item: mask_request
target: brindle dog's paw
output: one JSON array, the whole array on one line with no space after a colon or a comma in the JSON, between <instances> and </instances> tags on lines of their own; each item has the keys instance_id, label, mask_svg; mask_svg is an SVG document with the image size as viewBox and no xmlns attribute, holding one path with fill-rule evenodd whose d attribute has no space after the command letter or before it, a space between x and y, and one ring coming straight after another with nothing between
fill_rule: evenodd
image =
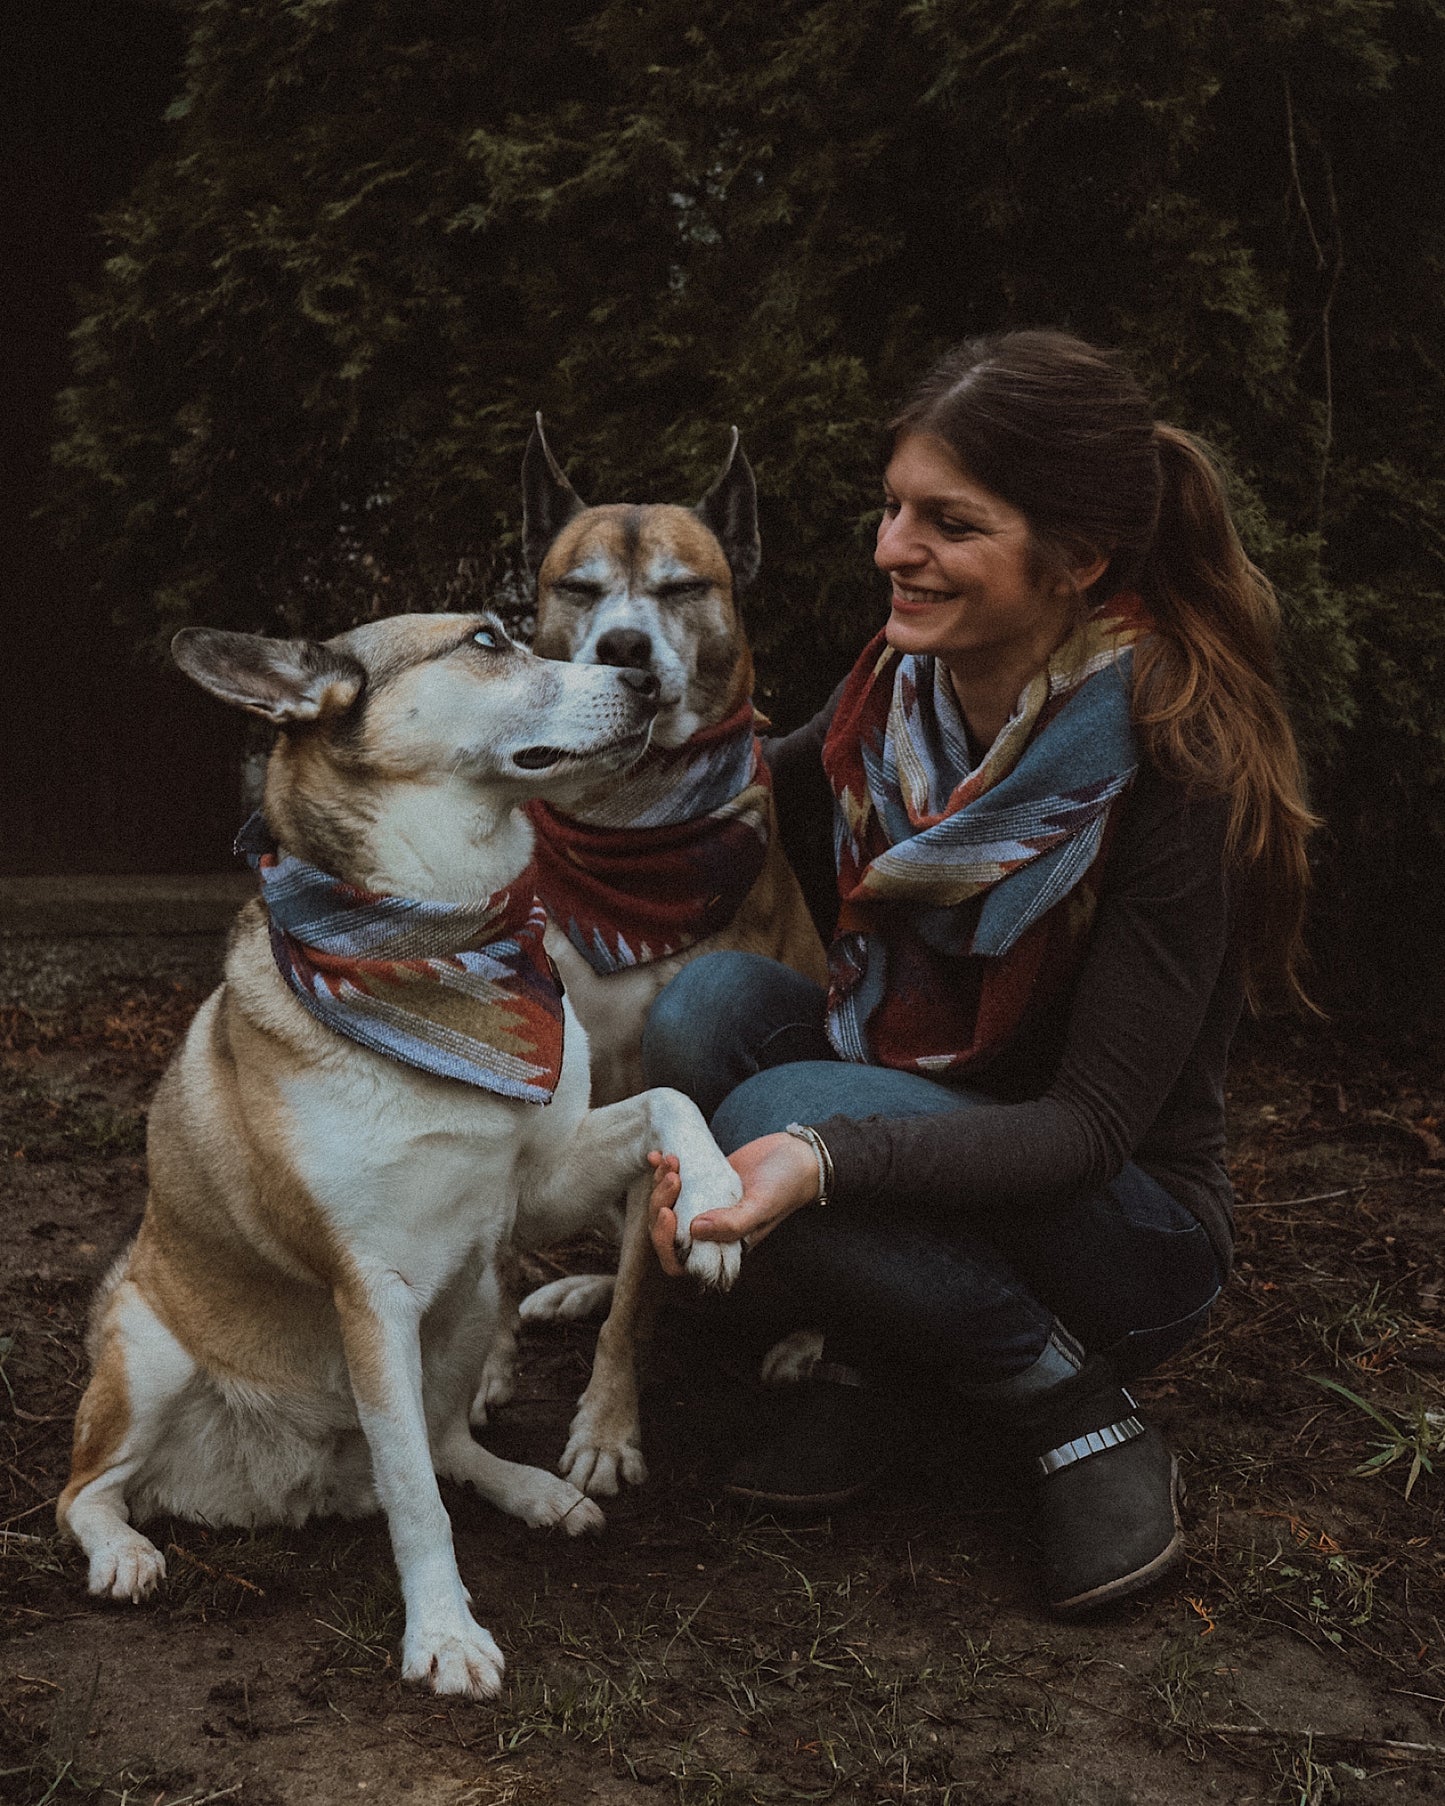
<instances>
[{"instance_id":1,"label":"brindle dog's paw","mask_svg":"<svg viewBox=\"0 0 1445 1806\"><path fill-rule=\"evenodd\" d=\"M759 1378L764 1386L783 1386L799 1383L810 1376L823 1359L824 1337L820 1330L797 1330L777 1342L765 1354L761 1364Z\"/></svg>"},{"instance_id":2,"label":"brindle dog's paw","mask_svg":"<svg viewBox=\"0 0 1445 1806\"><path fill-rule=\"evenodd\" d=\"M570 1321L604 1316L610 1307L616 1283L613 1274L579 1274L565 1276L543 1285L523 1298L518 1310L524 1322Z\"/></svg>"},{"instance_id":3,"label":"brindle dog's paw","mask_svg":"<svg viewBox=\"0 0 1445 1806\"><path fill-rule=\"evenodd\" d=\"M483 1367L481 1378L470 1407L469 1420L473 1426L481 1428L489 1422L491 1414L511 1401L516 1389L517 1344L514 1336L498 1337L488 1355Z\"/></svg>"},{"instance_id":4,"label":"brindle dog's paw","mask_svg":"<svg viewBox=\"0 0 1445 1806\"><path fill-rule=\"evenodd\" d=\"M635 1419L624 1421L621 1415L609 1429L583 1404L574 1419L558 1469L572 1485L592 1497L611 1497L617 1495L623 1485L642 1485L647 1479L647 1470L640 1446L640 1428Z\"/></svg>"}]
</instances>

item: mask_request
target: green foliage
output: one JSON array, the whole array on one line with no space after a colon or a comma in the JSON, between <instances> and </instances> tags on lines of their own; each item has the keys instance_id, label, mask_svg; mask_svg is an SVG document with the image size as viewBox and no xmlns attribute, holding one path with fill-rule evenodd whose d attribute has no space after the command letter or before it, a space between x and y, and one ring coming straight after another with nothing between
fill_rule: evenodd
<instances>
[{"instance_id":1,"label":"green foliage","mask_svg":"<svg viewBox=\"0 0 1445 1806\"><path fill-rule=\"evenodd\" d=\"M971 331L1054 323L1127 348L1166 416L1210 437L1231 461L1247 543L1284 592L1293 704L1327 815L1321 932L1332 966L1346 947L1366 996L1383 908L1405 919L1445 848L1442 369L1445 216L1436 86L1445 22L1438 0L1308 0L1122 9L1099 0L588 0L286 0L192 0L192 45L170 151L106 223L112 254L80 326L58 448L63 509L129 618L153 632L193 618L239 626L335 629L362 615L437 604L464 555L493 589L515 583L519 558L518 459L539 406L583 494L593 499L700 494L736 421L759 474L765 573L749 603L767 707L785 725L819 702L881 613L868 552L879 420L938 350ZM1419 957L1395 934L1390 955L1418 974Z\"/></svg>"}]
</instances>

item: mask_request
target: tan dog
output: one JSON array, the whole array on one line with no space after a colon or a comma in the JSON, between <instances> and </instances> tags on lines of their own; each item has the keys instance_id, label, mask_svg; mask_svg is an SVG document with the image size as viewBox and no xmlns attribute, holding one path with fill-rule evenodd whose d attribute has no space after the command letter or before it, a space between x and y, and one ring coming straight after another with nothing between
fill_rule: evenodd
<instances>
[{"instance_id":1,"label":"tan dog","mask_svg":"<svg viewBox=\"0 0 1445 1806\"><path fill-rule=\"evenodd\" d=\"M408 898L481 914L529 868L533 838L522 804L540 794L566 799L639 757L656 713L658 684L640 671L551 664L520 648L488 617L428 615L373 622L322 644L195 630L177 636L177 662L207 690L280 726L265 785L265 819L281 853L266 894L240 913L221 985L201 1009L158 1091L149 1120L150 1190L141 1229L100 1290L92 1326L93 1375L77 1415L72 1468L58 1517L86 1551L93 1594L139 1601L163 1578L164 1557L128 1520L167 1511L217 1524L297 1523L314 1514L386 1512L404 1598L403 1674L446 1694L491 1695L500 1685L502 1654L470 1614L436 1474L467 1482L508 1513L573 1534L602 1526L600 1511L562 1478L495 1458L470 1437L466 1406L492 1330L487 1276L521 1212L526 1239L559 1239L628 1187L646 1197L650 1148L680 1153L692 1211L734 1201L741 1191L692 1104L663 1090L589 1113L587 1039L547 973L535 917L527 989L495 1001L499 939L485 941L483 981L463 986L459 954L420 984L444 1053L467 1036L507 1083L533 1083L535 1045L550 1047L555 1091L546 1107L389 1056L328 1024L285 977L269 935L287 924L281 878L313 867L328 911L333 877L360 888L380 910ZM374 1021L389 1034L396 998L416 999L410 942L389 967ZM702 1280L726 1284L737 1266L698 1246L693 1268ZM546 1036L536 1043L509 1028L540 994ZM506 1031L483 1046L473 1027L487 1007ZM409 925L421 906L406 902L396 912Z\"/></svg>"},{"instance_id":2,"label":"tan dog","mask_svg":"<svg viewBox=\"0 0 1445 1806\"><path fill-rule=\"evenodd\" d=\"M523 465L525 553L537 580L536 651L555 660L633 668L653 675L661 688L652 748L681 749L749 707L755 675L737 597L757 573L760 557L755 482L734 430L725 466L696 509L665 504L585 506L552 456L539 417ZM755 882L725 925L681 951L599 974L554 919L546 941L590 1039L595 1100L612 1101L642 1089L642 1031L653 1000L686 962L712 950L739 949L765 954L825 984L826 957L781 844L770 794L765 797L767 850ZM640 1205L625 1222L616 1291L599 1339L593 1374L574 1421L560 1470L590 1494L614 1494L621 1479L637 1484L647 1476L640 1448L635 1349L657 1299L658 1277ZM522 1316L533 1320L593 1314L613 1291L610 1276L582 1275L554 1282L524 1300ZM647 762L575 804L574 814L585 820L626 805L649 769ZM506 1343L484 1377L474 1414L479 1419L508 1392Z\"/></svg>"}]
</instances>

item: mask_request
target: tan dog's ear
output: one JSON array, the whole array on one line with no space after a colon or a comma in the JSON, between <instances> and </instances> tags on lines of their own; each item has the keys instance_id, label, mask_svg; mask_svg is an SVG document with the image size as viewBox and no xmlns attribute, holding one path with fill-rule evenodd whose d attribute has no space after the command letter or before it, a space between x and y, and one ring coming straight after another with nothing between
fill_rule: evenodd
<instances>
[{"instance_id":1,"label":"tan dog's ear","mask_svg":"<svg viewBox=\"0 0 1445 1806\"><path fill-rule=\"evenodd\" d=\"M522 474L524 516L523 533L524 558L534 579L540 569L548 548L562 528L586 507L557 463L546 440L539 411L524 455Z\"/></svg>"},{"instance_id":2,"label":"tan dog's ear","mask_svg":"<svg viewBox=\"0 0 1445 1806\"><path fill-rule=\"evenodd\" d=\"M693 512L717 537L727 558L736 590L742 591L757 575L761 561L761 544L758 529L756 483L747 459L740 449L738 428L732 427L729 453L717 478Z\"/></svg>"},{"instance_id":3,"label":"tan dog's ear","mask_svg":"<svg viewBox=\"0 0 1445 1806\"><path fill-rule=\"evenodd\" d=\"M349 709L365 685L365 668L353 656L318 641L273 639L262 636L202 628L186 628L177 633L170 644L173 658L186 674L219 700L241 707L280 728L305 723Z\"/></svg>"}]
</instances>

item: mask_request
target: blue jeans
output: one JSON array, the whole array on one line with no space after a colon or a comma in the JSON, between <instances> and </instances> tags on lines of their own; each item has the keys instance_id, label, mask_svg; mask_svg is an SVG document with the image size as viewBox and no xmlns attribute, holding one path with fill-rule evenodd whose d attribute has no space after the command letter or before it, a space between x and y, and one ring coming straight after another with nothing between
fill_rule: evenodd
<instances>
[{"instance_id":1,"label":"blue jeans","mask_svg":"<svg viewBox=\"0 0 1445 1806\"><path fill-rule=\"evenodd\" d=\"M972 1398L1024 1399L1073 1374L1086 1352L1108 1353L1124 1378L1146 1372L1186 1343L1203 1326L1220 1286L1218 1263L1203 1227L1159 1184L1131 1162L1110 1184L1086 1196L978 1217L940 1198L927 1214L851 1209L844 1200L794 1214L749 1254L727 1308L779 1332L804 1326L824 1329L829 1357L877 1369L921 1368ZM823 1032L824 994L818 986L773 961L746 953L718 953L690 962L655 1001L643 1042L648 1082L680 1088L700 1105L725 1153L795 1121L935 1114L989 1105L991 1099L910 1073L838 1060Z\"/></svg>"}]
</instances>

